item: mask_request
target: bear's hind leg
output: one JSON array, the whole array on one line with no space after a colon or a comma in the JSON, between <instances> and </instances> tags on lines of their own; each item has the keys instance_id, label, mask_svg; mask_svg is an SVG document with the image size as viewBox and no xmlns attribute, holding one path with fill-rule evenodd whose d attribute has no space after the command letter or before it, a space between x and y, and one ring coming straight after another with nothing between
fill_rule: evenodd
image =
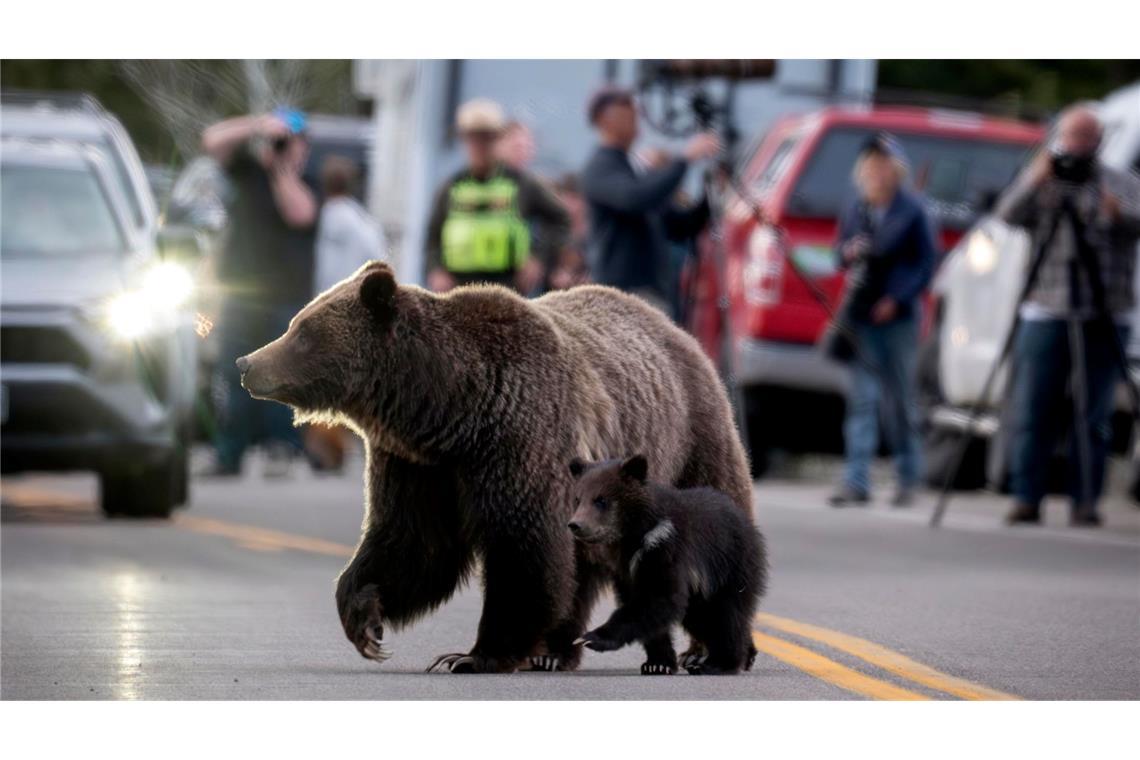
<instances>
[{"instance_id":1,"label":"bear's hind leg","mask_svg":"<svg viewBox=\"0 0 1140 760\"><path fill-rule=\"evenodd\" d=\"M697 661L691 661L684 667L692 675L710 675L733 674L750 669L755 652L751 637L751 620L748 610L744 610L734 599L722 598L701 605L699 610L690 609L685 624L707 647L707 657Z\"/></svg>"}]
</instances>

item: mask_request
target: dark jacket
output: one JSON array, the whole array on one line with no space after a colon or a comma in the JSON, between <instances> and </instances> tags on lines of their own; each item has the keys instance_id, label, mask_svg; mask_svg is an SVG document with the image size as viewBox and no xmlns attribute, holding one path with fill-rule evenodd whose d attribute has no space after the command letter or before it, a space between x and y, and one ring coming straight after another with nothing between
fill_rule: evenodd
<instances>
[{"instance_id":1,"label":"dark jacket","mask_svg":"<svg viewBox=\"0 0 1140 760\"><path fill-rule=\"evenodd\" d=\"M909 317L917 312L917 301L930 282L937 258L937 251L931 222L920 199L906 190L900 189L880 219L876 221L872 208L862 199L856 200L841 217L836 252L841 267L846 266L841 253L845 243L860 234L869 235L872 247L866 259L866 275L857 292L852 294L854 319L866 321L874 304L884 296L889 296L898 303L897 318Z\"/></svg>"},{"instance_id":2,"label":"dark jacket","mask_svg":"<svg viewBox=\"0 0 1140 760\"><path fill-rule=\"evenodd\" d=\"M709 210L705 201L692 209L680 209L670 202L684 177L688 163L678 159L661 168L641 174L635 172L625 151L601 145L595 152L583 170L581 184L590 209L590 224L588 257L594 281L626 290L651 289L664 296L671 292L671 286L663 280L672 269L666 246L667 239L680 240L693 237L707 224Z\"/></svg>"}]
</instances>

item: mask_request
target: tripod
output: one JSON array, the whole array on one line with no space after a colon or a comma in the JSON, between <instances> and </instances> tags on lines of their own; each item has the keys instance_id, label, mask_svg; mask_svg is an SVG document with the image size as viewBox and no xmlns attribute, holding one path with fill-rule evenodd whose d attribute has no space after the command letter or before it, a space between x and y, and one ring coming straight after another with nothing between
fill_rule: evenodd
<instances>
[{"instance_id":1,"label":"tripod","mask_svg":"<svg viewBox=\"0 0 1140 760\"><path fill-rule=\"evenodd\" d=\"M948 505L951 487L961 466L970 442L970 432L988 400L999 371L1009 356L1021 324L1021 307L1033 290L1062 220L1070 222L1077 254L1069 263L1068 280L1070 309L1066 320L1070 365L1070 389L1073 405L1072 433L1077 454L1081 505L1091 504L1091 448L1088 414L1087 378L1085 365L1084 320L1080 274L1083 270L1089 286L1093 310L1091 324L1101 323L1110 336L1114 359L1127 385L1134 419L1140 419L1140 391L1132 381L1128 371L1127 356L1111 314L1107 307L1104 283L1095 249L1088 239L1086 226L1075 206L1072 189L1064 188L1060 203L1035 251L1016 303L1014 320L978 397L971 408L959 443L930 520L931 527L939 527Z\"/></svg>"}]
</instances>

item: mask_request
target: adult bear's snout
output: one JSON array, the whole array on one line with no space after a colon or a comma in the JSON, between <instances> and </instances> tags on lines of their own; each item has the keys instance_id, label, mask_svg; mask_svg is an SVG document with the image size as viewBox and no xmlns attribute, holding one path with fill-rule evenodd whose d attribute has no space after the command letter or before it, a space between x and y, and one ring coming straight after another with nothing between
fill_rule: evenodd
<instances>
[{"instance_id":1,"label":"adult bear's snout","mask_svg":"<svg viewBox=\"0 0 1140 760\"><path fill-rule=\"evenodd\" d=\"M250 361L247 355L237 358L235 363L240 374L244 376L248 372L250 365Z\"/></svg>"}]
</instances>

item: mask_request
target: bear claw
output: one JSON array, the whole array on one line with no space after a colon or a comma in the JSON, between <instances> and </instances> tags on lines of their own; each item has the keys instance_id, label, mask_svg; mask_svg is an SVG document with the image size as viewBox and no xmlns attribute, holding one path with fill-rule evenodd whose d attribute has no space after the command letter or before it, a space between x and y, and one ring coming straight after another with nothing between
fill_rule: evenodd
<instances>
[{"instance_id":1,"label":"bear claw","mask_svg":"<svg viewBox=\"0 0 1140 760\"><path fill-rule=\"evenodd\" d=\"M641 665L641 675L671 675L675 673L676 668L668 664L650 663L648 662Z\"/></svg>"},{"instance_id":2,"label":"bear claw","mask_svg":"<svg viewBox=\"0 0 1140 760\"><path fill-rule=\"evenodd\" d=\"M445 668L449 673L470 673L475 672L475 658L467 654L461 653L452 653L439 656L426 670L427 673L438 672L443 672Z\"/></svg>"},{"instance_id":3,"label":"bear claw","mask_svg":"<svg viewBox=\"0 0 1140 760\"><path fill-rule=\"evenodd\" d=\"M560 658L550 655L542 655L538 656L533 656L529 658L530 665L532 670L536 670L549 672L553 672L557 670L560 664Z\"/></svg>"}]
</instances>

